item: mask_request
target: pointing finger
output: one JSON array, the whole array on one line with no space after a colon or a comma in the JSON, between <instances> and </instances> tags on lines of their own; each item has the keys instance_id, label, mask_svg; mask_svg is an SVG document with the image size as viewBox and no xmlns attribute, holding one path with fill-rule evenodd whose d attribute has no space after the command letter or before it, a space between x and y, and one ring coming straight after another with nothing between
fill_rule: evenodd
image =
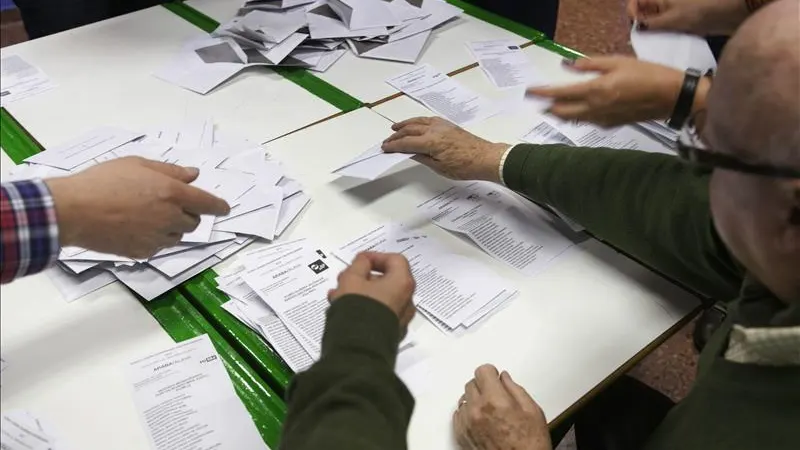
<instances>
[{"instance_id":1,"label":"pointing finger","mask_svg":"<svg viewBox=\"0 0 800 450\"><path fill-rule=\"evenodd\" d=\"M383 143L382 146L383 151L387 153L396 153L417 154L430 155L431 149L426 147L426 139L419 136L407 136L402 138Z\"/></svg>"},{"instance_id":2,"label":"pointing finger","mask_svg":"<svg viewBox=\"0 0 800 450\"><path fill-rule=\"evenodd\" d=\"M224 200L213 195L205 191L189 185L180 185L175 187L175 191L174 198L182 209L188 213L197 216L203 215L226 216L230 211L230 207Z\"/></svg>"},{"instance_id":3,"label":"pointing finger","mask_svg":"<svg viewBox=\"0 0 800 450\"><path fill-rule=\"evenodd\" d=\"M392 130L397 131L408 125L412 124L421 125L430 125L432 121L432 117L414 117L394 124L391 126Z\"/></svg>"},{"instance_id":4,"label":"pointing finger","mask_svg":"<svg viewBox=\"0 0 800 450\"><path fill-rule=\"evenodd\" d=\"M190 183L196 179L199 174L199 170L195 168L184 167L173 164L141 158L140 164L150 169L185 183Z\"/></svg>"}]
</instances>

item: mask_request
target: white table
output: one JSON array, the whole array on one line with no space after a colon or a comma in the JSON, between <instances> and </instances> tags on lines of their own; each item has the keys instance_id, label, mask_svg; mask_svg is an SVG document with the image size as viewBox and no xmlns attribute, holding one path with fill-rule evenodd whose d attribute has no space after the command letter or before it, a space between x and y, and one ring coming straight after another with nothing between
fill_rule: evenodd
<instances>
[{"instance_id":1,"label":"white table","mask_svg":"<svg viewBox=\"0 0 800 450\"><path fill-rule=\"evenodd\" d=\"M46 147L59 144L99 125L117 125L128 129L179 123L185 119L211 117L222 130L259 142L265 142L339 112L336 108L267 68L241 74L208 95L204 96L167 83L151 75L188 41L206 35L203 31L161 6L134 13L2 49L2 57L17 54L41 69L59 85L53 90L10 105L7 109L22 125Z\"/></svg>"},{"instance_id":2,"label":"white table","mask_svg":"<svg viewBox=\"0 0 800 450\"><path fill-rule=\"evenodd\" d=\"M132 361L175 344L155 320L121 284L115 283L72 303L66 303L46 275L39 274L0 287L0 331L2 335L2 355L9 365L2 373L2 411L24 409L53 425L54 433L73 449L90 450L139 450L149 448L147 437L138 417L123 368Z\"/></svg>"},{"instance_id":3,"label":"white table","mask_svg":"<svg viewBox=\"0 0 800 450\"><path fill-rule=\"evenodd\" d=\"M428 63L444 73L449 73L476 62L464 44L473 41L500 39L509 39L519 44L526 43L527 39L496 26L482 21L464 13L460 18L434 31L427 46L419 59L418 64ZM357 57L349 51L327 71L315 75L365 103L373 103L398 92L384 81L395 75L411 70L414 65L403 63ZM243 4L244 0L190 0L185 3L223 23L233 18L237 11Z\"/></svg>"},{"instance_id":4,"label":"white table","mask_svg":"<svg viewBox=\"0 0 800 450\"><path fill-rule=\"evenodd\" d=\"M559 257L552 266L536 277L528 278L488 256L476 247L428 223L425 231L451 250L481 262L505 278L522 292L520 296L476 330L460 338L447 337L418 315L411 327L420 346L428 355L427 384L412 387L419 394L409 436L411 449L450 449L450 418L457 401L476 367L487 361L509 371L539 402L550 421L554 419L692 311L699 303L693 296L597 241L589 241ZM382 223L411 220L417 204L449 186L449 182L411 161L393 171L389 176L370 183L338 178L329 172L390 134L389 121L368 110L360 109L274 141L268 145L268 150L287 165L287 172L304 184L313 200L289 236L310 238L316 243L330 248Z\"/></svg>"}]
</instances>

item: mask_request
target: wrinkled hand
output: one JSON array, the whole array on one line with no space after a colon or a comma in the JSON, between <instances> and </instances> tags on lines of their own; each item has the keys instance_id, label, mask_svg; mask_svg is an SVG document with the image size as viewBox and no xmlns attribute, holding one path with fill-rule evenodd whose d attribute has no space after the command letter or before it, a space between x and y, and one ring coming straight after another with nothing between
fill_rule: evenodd
<instances>
[{"instance_id":1,"label":"wrinkled hand","mask_svg":"<svg viewBox=\"0 0 800 450\"><path fill-rule=\"evenodd\" d=\"M153 255L160 249L177 244L183 233L195 230L202 214L227 215L230 209L227 202L188 184L198 177L198 170L134 157L126 157L99 164L72 176L46 180L54 201L62 246L77 246L101 252L136 258L145 258Z\"/></svg>"},{"instance_id":2,"label":"wrinkled hand","mask_svg":"<svg viewBox=\"0 0 800 450\"><path fill-rule=\"evenodd\" d=\"M384 141L382 148L386 153L404 153L416 155L414 159L442 175L451 179L499 181L499 163L504 153L510 145L493 143L482 139L443 119L434 117L416 117L393 125L394 134Z\"/></svg>"},{"instance_id":3,"label":"wrinkled hand","mask_svg":"<svg viewBox=\"0 0 800 450\"><path fill-rule=\"evenodd\" d=\"M495 367L487 364L480 367L475 371L475 378L466 384L465 389L453 418L453 424L456 441L462 450L552 450L548 427L542 410L524 389L513 381L510 375L506 372L499 374Z\"/></svg>"},{"instance_id":4,"label":"wrinkled hand","mask_svg":"<svg viewBox=\"0 0 800 450\"><path fill-rule=\"evenodd\" d=\"M642 61L628 57L598 57L579 59L569 64L573 69L582 72L594 71L600 73L599 77L583 83L557 87L540 87L527 89L527 95L542 97L552 99L553 103L548 112L562 119L592 122L605 127L609 127L646 120L668 118L672 112L681 88L684 76L683 72L668 67Z\"/></svg>"},{"instance_id":5,"label":"wrinkled hand","mask_svg":"<svg viewBox=\"0 0 800 450\"><path fill-rule=\"evenodd\" d=\"M681 32L703 36L712 35L731 35L746 18L749 14L744 0L628 0L627 7L628 16L632 20L637 20L641 30L659 30Z\"/></svg>"},{"instance_id":6,"label":"wrinkled hand","mask_svg":"<svg viewBox=\"0 0 800 450\"><path fill-rule=\"evenodd\" d=\"M337 288L328 292L328 297L331 302L347 294L356 294L370 298L386 306L398 316L403 336L416 311L412 300L415 289L415 281L411 273L409 264L405 257L399 254L366 252L358 254L350 266L339 274ZM374 271L381 274L375 276Z\"/></svg>"}]
</instances>

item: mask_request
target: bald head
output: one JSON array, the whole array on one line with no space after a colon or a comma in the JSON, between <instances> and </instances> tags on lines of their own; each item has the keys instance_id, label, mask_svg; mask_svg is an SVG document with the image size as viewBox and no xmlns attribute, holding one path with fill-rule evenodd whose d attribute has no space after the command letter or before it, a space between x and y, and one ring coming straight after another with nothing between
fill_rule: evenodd
<instances>
[{"instance_id":1,"label":"bald head","mask_svg":"<svg viewBox=\"0 0 800 450\"><path fill-rule=\"evenodd\" d=\"M709 139L714 150L734 154L749 160L757 160L800 168L800 2L796 0L779 0L764 7L745 22L729 42L724 52L708 99Z\"/></svg>"}]
</instances>

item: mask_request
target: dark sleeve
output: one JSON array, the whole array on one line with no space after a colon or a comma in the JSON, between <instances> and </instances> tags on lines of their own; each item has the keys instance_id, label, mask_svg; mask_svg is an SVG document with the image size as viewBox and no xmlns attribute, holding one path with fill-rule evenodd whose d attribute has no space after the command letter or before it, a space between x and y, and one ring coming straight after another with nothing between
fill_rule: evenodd
<instances>
[{"instance_id":1,"label":"dark sleeve","mask_svg":"<svg viewBox=\"0 0 800 450\"><path fill-rule=\"evenodd\" d=\"M397 316L385 306L371 299L353 295L338 299L329 309L320 360L308 370L295 376L288 394L288 412L280 448L288 450L318 449L335 450L383 450L406 449L406 432L414 404L413 398L394 372L394 368L400 336Z\"/></svg>"},{"instance_id":2,"label":"dark sleeve","mask_svg":"<svg viewBox=\"0 0 800 450\"><path fill-rule=\"evenodd\" d=\"M625 150L576 148L560 145L526 145L517 145L508 155L503 170L504 180L507 186L535 201L550 205L579 222L590 232L662 273L707 296L720 300L735 299L743 281L744 274L717 235L711 217L708 193L709 173L702 173L672 156Z\"/></svg>"}]
</instances>

